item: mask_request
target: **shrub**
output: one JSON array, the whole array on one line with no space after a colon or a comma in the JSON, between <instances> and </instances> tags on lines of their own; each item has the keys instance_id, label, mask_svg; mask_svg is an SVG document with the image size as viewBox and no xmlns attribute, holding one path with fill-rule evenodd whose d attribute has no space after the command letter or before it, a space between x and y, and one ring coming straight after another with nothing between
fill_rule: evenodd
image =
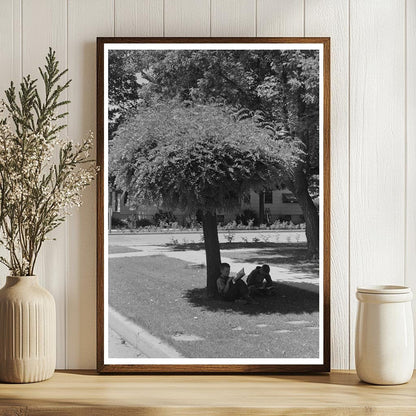
<instances>
[{"instance_id":1,"label":"shrub","mask_svg":"<svg viewBox=\"0 0 416 416\"><path fill-rule=\"evenodd\" d=\"M188 228L190 228L192 230L196 231L200 231L202 228L202 223L201 223L197 221L192 221L194 222L191 222Z\"/></svg>"},{"instance_id":2,"label":"shrub","mask_svg":"<svg viewBox=\"0 0 416 416\"><path fill-rule=\"evenodd\" d=\"M127 221L113 216L111 222L111 227L117 229L123 229L128 227Z\"/></svg>"},{"instance_id":3,"label":"shrub","mask_svg":"<svg viewBox=\"0 0 416 416\"><path fill-rule=\"evenodd\" d=\"M270 227L270 229L305 229L305 223L297 224L296 225L294 224L290 221L284 221L276 220Z\"/></svg>"},{"instance_id":4,"label":"shrub","mask_svg":"<svg viewBox=\"0 0 416 416\"><path fill-rule=\"evenodd\" d=\"M258 217L256 212L250 209L244 209L242 213L238 214L235 219L237 223L240 223L244 225L249 225L253 226L254 225L258 225Z\"/></svg>"},{"instance_id":5,"label":"shrub","mask_svg":"<svg viewBox=\"0 0 416 416\"><path fill-rule=\"evenodd\" d=\"M228 230L236 229L237 228L237 224L236 221L233 221L228 223L222 227L223 229Z\"/></svg>"},{"instance_id":6,"label":"shrub","mask_svg":"<svg viewBox=\"0 0 416 416\"><path fill-rule=\"evenodd\" d=\"M136 222L136 228L140 227L144 227L151 226L152 224L152 223L149 219L145 218L141 218L143 219L138 219Z\"/></svg>"},{"instance_id":7,"label":"shrub","mask_svg":"<svg viewBox=\"0 0 416 416\"><path fill-rule=\"evenodd\" d=\"M225 240L229 243L233 243L231 242L233 241L235 237L235 233L231 231L228 231L228 232L224 234L224 236Z\"/></svg>"},{"instance_id":8,"label":"shrub","mask_svg":"<svg viewBox=\"0 0 416 416\"><path fill-rule=\"evenodd\" d=\"M152 226L152 222L149 219L145 218L138 218L140 217L136 214L132 214L126 219L129 228L134 229L142 227Z\"/></svg>"},{"instance_id":9,"label":"shrub","mask_svg":"<svg viewBox=\"0 0 416 416\"><path fill-rule=\"evenodd\" d=\"M179 245L179 240L177 238L171 237L170 241L170 245Z\"/></svg>"},{"instance_id":10,"label":"shrub","mask_svg":"<svg viewBox=\"0 0 416 416\"><path fill-rule=\"evenodd\" d=\"M176 222L177 220L174 214L170 211L163 211L159 210L158 212L154 214L153 219L154 223L158 226L161 227L165 227L172 223Z\"/></svg>"}]
</instances>

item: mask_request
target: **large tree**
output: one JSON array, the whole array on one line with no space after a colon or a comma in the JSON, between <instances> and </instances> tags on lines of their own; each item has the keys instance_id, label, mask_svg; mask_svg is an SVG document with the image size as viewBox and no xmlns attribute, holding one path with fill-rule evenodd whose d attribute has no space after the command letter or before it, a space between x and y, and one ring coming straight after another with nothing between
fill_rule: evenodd
<instances>
[{"instance_id":1,"label":"large tree","mask_svg":"<svg viewBox=\"0 0 416 416\"><path fill-rule=\"evenodd\" d=\"M181 105L176 102L169 102L141 108L137 115L120 126L111 144L110 172L115 176L116 183L119 187L128 190L130 204L135 205L152 203L162 208L178 208L193 213L202 212L204 237L207 263L207 289L209 297L216 294L216 280L219 274L220 254L217 228L216 211L241 206L242 197L252 189L256 189L273 180L277 181L281 179L281 172L288 171L296 164L297 150L295 145L283 139L275 140L268 131L260 128L251 118L241 120L237 117L232 117L225 107L216 105Z\"/></svg>"},{"instance_id":2,"label":"large tree","mask_svg":"<svg viewBox=\"0 0 416 416\"><path fill-rule=\"evenodd\" d=\"M316 207L313 203L310 191L311 180L319 175L319 57L317 51L299 50L170 50L166 51L137 51L129 56L128 67L136 74L138 82L138 95L149 104L157 97L174 98L184 101L196 101L208 103L213 101L226 103L244 111L249 111L262 126L273 131L275 136L302 143L303 157L298 159L295 168L286 171L283 178L284 184L297 198L305 217L309 253L315 257L319 252L319 217Z\"/></svg>"}]
</instances>

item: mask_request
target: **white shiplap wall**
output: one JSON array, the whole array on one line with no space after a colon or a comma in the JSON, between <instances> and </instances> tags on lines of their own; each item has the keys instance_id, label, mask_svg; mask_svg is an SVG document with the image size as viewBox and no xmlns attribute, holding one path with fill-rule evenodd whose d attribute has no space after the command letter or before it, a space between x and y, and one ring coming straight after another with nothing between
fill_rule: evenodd
<instances>
[{"instance_id":1,"label":"white shiplap wall","mask_svg":"<svg viewBox=\"0 0 416 416\"><path fill-rule=\"evenodd\" d=\"M43 60L49 46L55 49L63 67L68 66L72 83L68 93L70 101L67 135L76 141L95 127L95 38L102 36L331 36L331 86L332 231L331 286L332 368L354 368L355 289L357 285L390 282L409 285L416 291L416 80L416 0L80 0L0 0L0 91L6 89L10 80L19 81L23 73L34 73ZM95 368L95 258L95 185L86 191L83 206L54 234L58 241L47 243L42 253L37 270L42 282L56 296L58 317L58 368ZM0 283L4 282L6 270L0 269Z\"/></svg>"}]
</instances>

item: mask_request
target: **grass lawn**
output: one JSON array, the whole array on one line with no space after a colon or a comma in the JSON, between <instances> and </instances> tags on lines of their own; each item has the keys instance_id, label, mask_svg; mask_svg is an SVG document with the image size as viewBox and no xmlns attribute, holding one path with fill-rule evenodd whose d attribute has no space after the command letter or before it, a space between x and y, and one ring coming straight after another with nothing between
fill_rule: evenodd
<instances>
[{"instance_id":1,"label":"grass lawn","mask_svg":"<svg viewBox=\"0 0 416 416\"><path fill-rule=\"evenodd\" d=\"M130 252L137 252L141 250L134 249L129 247L113 245L110 245L109 248L109 254L127 253Z\"/></svg>"},{"instance_id":2,"label":"grass lawn","mask_svg":"<svg viewBox=\"0 0 416 416\"><path fill-rule=\"evenodd\" d=\"M259 299L259 305L243 305L216 299L208 299L205 295L206 269L180 260L160 255L144 257L109 258L109 302L114 308L175 348L188 358L314 358L318 356L319 346L319 324L318 307L319 299L317 294L296 285L276 284L278 295Z\"/></svg>"}]
</instances>

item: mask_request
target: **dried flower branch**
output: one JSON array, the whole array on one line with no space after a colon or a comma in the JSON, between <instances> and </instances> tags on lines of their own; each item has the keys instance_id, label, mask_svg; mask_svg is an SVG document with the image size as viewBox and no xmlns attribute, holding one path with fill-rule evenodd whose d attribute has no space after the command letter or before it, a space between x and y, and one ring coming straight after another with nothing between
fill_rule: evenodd
<instances>
[{"instance_id":1,"label":"dried flower branch","mask_svg":"<svg viewBox=\"0 0 416 416\"><path fill-rule=\"evenodd\" d=\"M94 161L90 159L89 153L93 145L92 133L78 145L59 137L59 132L67 126L56 122L66 116L67 112L60 112L60 108L69 102L65 100L60 101L61 94L68 88L70 80L62 85L57 84L67 70L60 72L54 51L49 49L44 70L39 69L44 84L45 96L41 99L37 87L37 80L32 80L29 75L24 78L17 93L13 82L6 92L7 103L0 103L0 245L4 245L11 258L0 257L0 262L6 265L14 276L33 275L35 265L40 249L48 234L66 219L71 207L81 205L81 196L83 189L91 183L97 173Z\"/></svg>"}]
</instances>

